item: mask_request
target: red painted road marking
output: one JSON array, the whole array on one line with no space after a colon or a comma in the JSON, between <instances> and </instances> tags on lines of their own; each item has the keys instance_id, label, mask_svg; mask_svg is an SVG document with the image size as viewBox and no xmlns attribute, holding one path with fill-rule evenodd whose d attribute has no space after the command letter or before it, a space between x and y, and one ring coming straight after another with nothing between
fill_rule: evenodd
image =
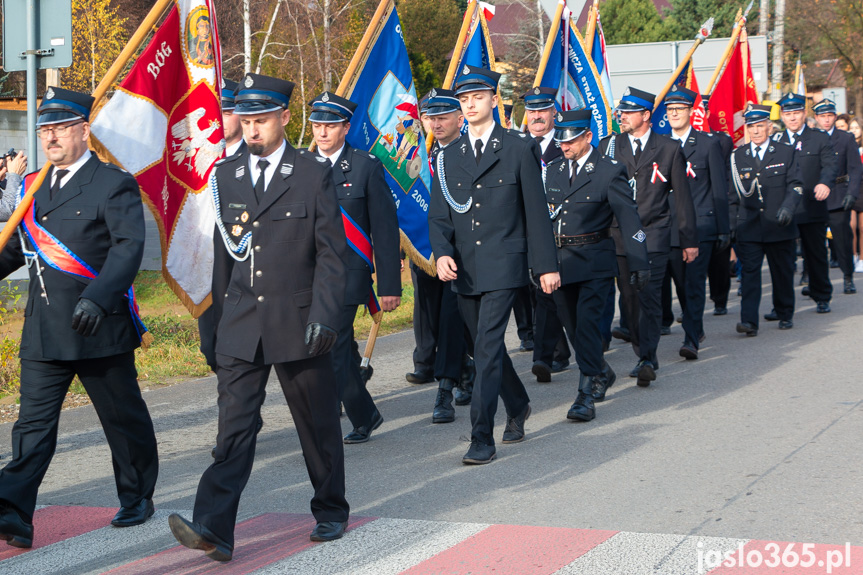
<instances>
[{"instance_id":1,"label":"red painted road marking","mask_svg":"<svg viewBox=\"0 0 863 575\"><path fill-rule=\"evenodd\" d=\"M402 575L459 575L464 574L479 575L489 573L510 573L540 575L551 574L565 566L617 533L613 531L587 530L566 528L493 525L410 569L404 571Z\"/></svg>"},{"instance_id":2,"label":"red painted road marking","mask_svg":"<svg viewBox=\"0 0 863 575\"><path fill-rule=\"evenodd\" d=\"M238 523L235 530L235 547L233 561L226 563L213 562L200 551L178 546L109 571L104 575L162 575L169 573L176 575L215 573L222 575L241 575L249 573L281 560L317 544L310 541L308 537L315 525L314 517L306 514L269 513ZM376 518L352 518L349 524L348 531L373 520Z\"/></svg>"},{"instance_id":3,"label":"red painted road marking","mask_svg":"<svg viewBox=\"0 0 863 575\"><path fill-rule=\"evenodd\" d=\"M716 554L708 555L709 549L699 549L699 559L706 568L699 571L710 575L812 575L830 573L834 575L860 575L863 571L863 547L847 545L807 544L805 550L803 543L760 541L752 540L742 547L742 551L734 549L729 556L720 558ZM722 565L714 569L708 570L721 560ZM813 564L807 567L799 566L801 562ZM804 553L811 550L811 557Z\"/></svg>"},{"instance_id":4,"label":"red painted road marking","mask_svg":"<svg viewBox=\"0 0 863 575\"><path fill-rule=\"evenodd\" d=\"M36 511L34 517L34 534L33 549L53 544L109 525L118 508L57 506L50 506ZM20 549L9 546L5 548L0 547L0 561L27 552L27 549Z\"/></svg>"}]
</instances>

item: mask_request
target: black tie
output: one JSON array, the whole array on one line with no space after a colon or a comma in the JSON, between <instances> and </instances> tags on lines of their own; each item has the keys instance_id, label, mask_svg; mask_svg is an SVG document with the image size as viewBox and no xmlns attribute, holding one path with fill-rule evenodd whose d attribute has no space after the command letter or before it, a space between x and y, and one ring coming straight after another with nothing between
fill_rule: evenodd
<instances>
[{"instance_id":1,"label":"black tie","mask_svg":"<svg viewBox=\"0 0 863 575\"><path fill-rule=\"evenodd\" d=\"M50 189L50 199L53 200L60 190L61 181L69 172L69 170L63 169L55 171L55 178L53 183Z\"/></svg>"},{"instance_id":2,"label":"black tie","mask_svg":"<svg viewBox=\"0 0 863 575\"><path fill-rule=\"evenodd\" d=\"M534 138L539 148L540 156L542 156L543 155L542 144L544 137L540 136L537 136Z\"/></svg>"},{"instance_id":3,"label":"black tie","mask_svg":"<svg viewBox=\"0 0 863 575\"><path fill-rule=\"evenodd\" d=\"M265 190L265 171L269 163L266 159L260 159L257 165L259 170L259 174L254 188L255 196L259 204L263 198Z\"/></svg>"},{"instance_id":4,"label":"black tie","mask_svg":"<svg viewBox=\"0 0 863 575\"><path fill-rule=\"evenodd\" d=\"M760 169L761 165L761 148L760 146L756 146L755 151L755 160L757 168Z\"/></svg>"},{"instance_id":5,"label":"black tie","mask_svg":"<svg viewBox=\"0 0 863 575\"><path fill-rule=\"evenodd\" d=\"M570 184L572 185L574 182L576 178L578 169L578 166L576 162L571 162L570 169L571 173L570 174Z\"/></svg>"},{"instance_id":6,"label":"black tie","mask_svg":"<svg viewBox=\"0 0 863 575\"><path fill-rule=\"evenodd\" d=\"M638 164L640 160L641 154L642 153L641 140L637 138L636 143L636 147L634 155L636 164Z\"/></svg>"},{"instance_id":7,"label":"black tie","mask_svg":"<svg viewBox=\"0 0 863 575\"><path fill-rule=\"evenodd\" d=\"M480 162L482 157L482 150L483 144L482 140L477 139L475 143L475 148L476 162L478 166Z\"/></svg>"}]
</instances>

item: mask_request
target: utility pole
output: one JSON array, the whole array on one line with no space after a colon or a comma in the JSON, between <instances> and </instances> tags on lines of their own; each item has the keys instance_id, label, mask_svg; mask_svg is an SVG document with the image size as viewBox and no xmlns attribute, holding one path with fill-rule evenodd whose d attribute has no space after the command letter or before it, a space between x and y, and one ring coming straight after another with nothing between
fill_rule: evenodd
<instances>
[{"instance_id":1,"label":"utility pole","mask_svg":"<svg viewBox=\"0 0 863 575\"><path fill-rule=\"evenodd\" d=\"M784 49L784 28L785 6L785 0L776 0L775 11L775 19L773 39L773 56L771 85L771 99L777 101L781 96L783 73Z\"/></svg>"},{"instance_id":2,"label":"utility pole","mask_svg":"<svg viewBox=\"0 0 863 575\"><path fill-rule=\"evenodd\" d=\"M769 8L770 0L760 0L759 19L759 30L758 34L764 36L768 35L769 17Z\"/></svg>"}]
</instances>

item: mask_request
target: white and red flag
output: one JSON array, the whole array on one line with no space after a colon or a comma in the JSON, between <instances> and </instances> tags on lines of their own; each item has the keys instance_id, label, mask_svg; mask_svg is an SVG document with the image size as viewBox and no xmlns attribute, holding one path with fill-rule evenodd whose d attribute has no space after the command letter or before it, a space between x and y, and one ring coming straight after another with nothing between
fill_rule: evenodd
<instances>
[{"instance_id":1,"label":"white and red flag","mask_svg":"<svg viewBox=\"0 0 863 575\"><path fill-rule=\"evenodd\" d=\"M97 141L97 151L133 174L137 180L144 200L155 217L161 236L163 276L195 317L210 305L213 250L212 238L214 217L211 197L205 193L210 171L217 160L223 156L225 147L220 106L221 58L213 0L176 0L166 18L117 90L92 123L92 133Z\"/></svg>"}]
</instances>

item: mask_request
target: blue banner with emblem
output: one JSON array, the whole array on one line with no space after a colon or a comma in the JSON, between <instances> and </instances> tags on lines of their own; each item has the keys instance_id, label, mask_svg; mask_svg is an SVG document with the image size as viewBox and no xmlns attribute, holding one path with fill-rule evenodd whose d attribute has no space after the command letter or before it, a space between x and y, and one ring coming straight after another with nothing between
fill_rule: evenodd
<instances>
[{"instance_id":1,"label":"blue banner with emblem","mask_svg":"<svg viewBox=\"0 0 863 575\"><path fill-rule=\"evenodd\" d=\"M458 65L452 85L445 88L454 89L455 82L466 65L481 67L494 70L493 49L482 9L475 9L473 16L473 21L469 30L463 53ZM502 115L502 103L499 98L499 105L493 111L494 121L500 124ZM467 129L466 120L462 130L463 134Z\"/></svg>"},{"instance_id":2,"label":"blue banner with emblem","mask_svg":"<svg viewBox=\"0 0 863 575\"><path fill-rule=\"evenodd\" d=\"M431 179L425 142L419 118L417 97L398 15L394 5L390 3L380 23L371 23L370 29L376 27L365 58L361 63L345 96L357 104L346 140L355 148L365 150L380 159L384 166L386 179L391 189L396 206L401 234L401 246L412 262L430 273L434 273L427 217L430 195Z\"/></svg>"}]
</instances>

